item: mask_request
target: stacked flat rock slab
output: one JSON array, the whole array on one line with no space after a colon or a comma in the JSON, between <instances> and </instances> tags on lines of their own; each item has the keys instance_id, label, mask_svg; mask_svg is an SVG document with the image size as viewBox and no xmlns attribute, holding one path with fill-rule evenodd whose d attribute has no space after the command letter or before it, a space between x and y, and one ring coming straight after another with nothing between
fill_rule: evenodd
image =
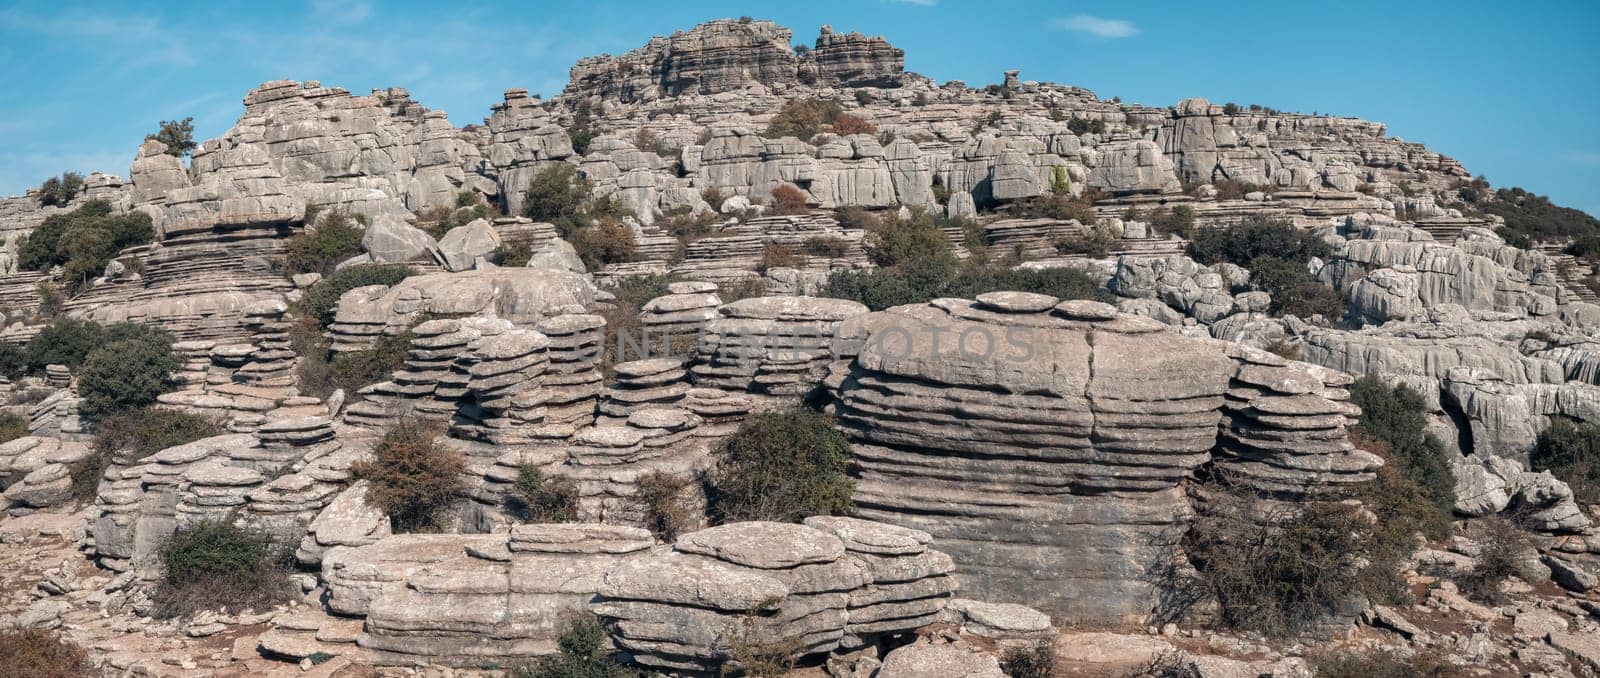
<instances>
[{"instance_id":1,"label":"stacked flat rock slab","mask_svg":"<svg viewBox=\"0 0 1600 678\"><path fill-rule=\"evenodd\" d=\"M714 671L730 659L735 644L750 643L790 648L802 655L839 649L850 634L852 608L871 618L890 609L893 593L878 601L877 576L882 573L884 584L948 575L951 560L939 552L867 555L897 562L893 565L870 563L830 532L803 525L762 522L733 523L680 536L671 552L630 560L606 573L592 609L605 620L615 644L640 664L657 670ZM904 539L883 539L884 534L858 526L848 532L872 536L852 540L858 549L916 549ZM881 624L879 634L913 630L924 617L913 614L900 623ZM942 597L931 613L937 615L943 608ZM875 622L862 621L862 631ZM894 613L877 620L886 622Z\"/></svg>"},{"instance_id":2,"label":"stacked flat rock slab","mask_svg":"<svg viewBox=\"0 0 1600 678\"><path fill-rule=\"evenodd\" d=\"M699 336L710 321L718 317L717 308L723 304L717 293L717 285L710 282L689 281L669 283L668 294L651 300L642 307L640 317L646 336L652 340L652 345L660 341L659 337L667 337L670 346L672 339L682 337L691 339Z\"/></svg>"},{"instance_id":3,"label":"stacked flat rock slab","mask_svg":"<svg viewBox=\"0 0 1600 678\"><path fill-rule=\"evenodd\" d=\"M35 509L52 507L69 501L72 493L72 465L90 456L93 452L88 444L29 435L21 437L0 445L0 487L4 488L3 496L12 515L21 515Z\"/></svg>"},{"instance_id":4,"label":"stacked flat rock slab","mask_svg":"<svg viewBox=\"0 0 1600 678\"><path fill-rule=\"evenodd\" d=\"M72 378L71 370L66 365L56 364L51 364L45 366L45 384L50 387L59 389L66 388L70 385Z\"/></svg>"},{"instance_id":5,"label":"stacked flat rock slab","mask_svg":"<svg viewBox=\"0 0 1600 678\"><path fill-rule=\"evenodd\" d=\"M847 614L846 636L841 644L847 648L860 646L875 636L902 632L936 622L959 585L954 575L955 565L948 555L930 548L932 537L925 532L856 518L818 516L805 519L804 525L832 534L841 540L848 556L864 563L871 575L871 581L861 588L851 591Z\"/></svg>"},{"instance_id":6,"label":"stacked flat rock slab","mask_svg":"<svg viewBox=\"0 0 1600 678\"><path fill-rule=\"evenodd\" d=\"M1161 559L1193 511L1180 484L1211 457L1225 393L1236 364L1214 344L1166 332L1158 321L1120 314L1110 305L1016 292L984 294L975 301L942 299L865 316L839 329L860 355L837 377L837 420L852 440L860 475L854 498L860 517L927 531L960 564L963 591L979 599L1028 604L1062 617L1110 624L1138 619L1152 609L1157 595L1145 573Z\"/></svg>"},{"instance_id":7,"label":"stacked flat rock slab","mask_svg":"<svg viewBox=\"0 0 1600 678\"><path fill-rule=\"evenodd\" d=\"M707 501L695 478L713 465L706 442L695 434L701 420L696 415L678 408L656 407L636 410L620 425L595 426L579 432L566 450L565 463L556 473L574 482L578 491L577 516L579 521L647 527L647 508L638 499L640 480L645 477L658 474L684 481L684 487L676 500L684 509L694 515L702 515Z\"/></svg>"},{"instance_id":8,"label":"stacked flat rock slab","mask_svg":"<svg viewBox=\"0 0 1600 678\"><path fill-rule=\"evenodd\" d=\"M418 661L468 667L555 654L562 621L574 614L587 614L587 605L599 589L604 572L620 564L646 555L657 542L643 529L600 525L554 524L516 526L493 542L469 544L454 557L420 567L403 578L403 584L387 587L372 599L367 609L366 630L358 639L360 646L374 652L377 663L410 665Z\"/></svg>"},{"instance_id":9,"label":"stacked flat rock slab","mask_svg":"<svg viewBox=\"0 0 1600 678\"><path fill-rule=\"evenodd\" d=\"M440 388L443 383L454 384L453 376L457 363L481 335L479 331L456 319L438 319L424 322L411 329L412 335L403 365L387 380L363 390L363 399L346 409L346 422L372 429L388 428L398 417L416 416L437 421L448 420L456 411L462 393Z\"/></svg>"},{"instance_id":10,"label":"stacked flat rock slab","mask_svg":"<svg viewBox=\"0 0 1600 678\"><path fill-rule=\"evenodd\" d=\"M250 334L255 350L250 357L250 362L240 368L237 374L238 381L246 385L267 388L292 388L295 382L294 369L297 355L293 350L289 336L290 324L284 317L287 312L287 306L282 300L270 300L254 304L243 311L243 325Z\"/></svg>"},{"instance_id":11,"label":"stacked flat rock slab","mask_svg":"<svg viewBox=\"0 0 1600 678\"><path fill-rule=\"evenodd\" d=\"M265 476L254 469L240 469L235 480L226 476L235 471L200 472L192 479L185 478L189 471L204 466L226 466L229 451L254 446L254 436L247 434L229 434L204 439L165 449L137 461L114 457L98 488L89 533L94 543L94 555L102 566L119 571L144 567L153 563L158 544L178 528L178 506L183 503L186 520L198 520L228 514L242 504L243 495L248 489L265 481ZM190 498L185 491L195 481L201 482L206 495Z\"/></svg>"},{"instance_id":12,"label":"stacked flat rock slab","mask_svg":"<svg viewBox=\"0 0 1600 678\"><path fill-rule=\"evenodd\" d=\"M534 429L545 423L545 406L549 394L541 387L546 368L551 364L548 355L549 339L533 330L519 329L483 339L474 348L467 389L473 400L472 405L458 418L453 430L465 437L497 445L516 445L535 441ZM472 419L475 423L468 424L463 419Z\"/></svg>"},{"instance_id":13,"label":"stacked flat rock slab","mask_svg":"<svg viewBox=\"0 0 1600 678\"><path fill-rule=\"evenodd\" d=\"M553 424L565 424L577 427L592 424L595 414L596 400L604 391L603 377L598 367L604 349L606 320L601 316L589 314L567 314L538 323L537 330L548 338L549 365L543 378L544 391L548 394L545 405L547 421Z\"/></svg>"},{"instance_id":14,"label":"stacked flat rock slab","mask_svg":"<svg viewBox=\"0 0 1600 678\"><path fill-rule=\"evenodd\" d=\"M296 560L305 567L319 568L324 554L329 550L338 547L358 547L373 543L392 534L388 516L380 509L369 504L365 498L368 482L364 480L349 485L321 510L310 524L296 551Z\"/></svg>"},{"instance_id":15,"label":"stacked flat rock slab","mask_svg":"<svg viewBox=\"0 0 1600 678\"><path fill-rule=\"evenodd\" d=\"M696 385L774 395L799 395L812 390L822 379L832 358L835 332L841 321L867 313L866 307L854 301L808 297L755 297L723 305L719 310L721 316L708 324L697 348L697 362L692 371Z\"/></svg>"},{"instance_id":16,"label":"stacked flat rock slab","mask_svg":"<svg viewBox=\"0 0 1600 678\"><path fill-rule=\"evenodd\" d=\"M47 396L28 410L29 430L32 434L74 440L88 438L80 414L80 406L81 400L72 388L62 388Z\"/></svg>"},{"instance_id":17,"label":"stacked flat rock slab","mask_svg":"<svg viewBox=\"0 0 1600 678\"><path fill-rule=\"evenodd\" d=\"M688 373L681 358L652 358L643 360L615 364L613 368L617 379L609 386L599 407L599 413L609 417L624 418L640 409L675 405L684 398L690 387L687 379Z\"/></svg>"},{"instance_id":18,"label":"stacked flat rock slab","mask_svg":"<svg viewBox=\"0 0 1600 678\"><path fill-rule=\"evenodd\" d=\"M385 537L367 545L351 547L343 546L328 549L321 558L321 580L327 591L325 602L328 609L337 614L351 616L366 616L371 605L387 588L404 586L406 577L427 566L463 556L469 548L493 549L504 548L506 535L426 534L399 534Z\"/></svg>"},{"instance_id":19,"label":"stacked flat rock slab","mask_svg":"<svg viewBox=\"0 0 1600 678\"><path fill-rule=\"evenodd\" d=\"M742 421L755 409L756 405L747 395L712 388L693 388L688 391L680 406L701 418L702 425L696 429L696 435L703 437L720 438L734 432Z\"/></svg>"},{"instance_id":20,"label":"stacked flat rock slab","mask_svg":"<svg viewBox=\"0 0 1600 678\"><path fill-rule=\"evenodd\" d=\"M1375 455L1355 448L1348 438L1345 427L1354 424L1361 410L1350 402L1346 387L1353 381L1347 374L1307 364L1290 362L1271 353L1232 343L1226 348L1240 363L1229 384L1221 424L1221 440L1213 468L1219 479L1262 495L1286 501L1345 499L1359 484L1372 480L1383 461Z\"/></svg>"},{"instance_id":21,"label":"stacked flat rock slab","mask_svg":"<svg viewBox=\"0 0 1600 678\"><path fill-rule=\"evenodd\" d=\"M323 510L353 479L349 467L366 452L364 447L346 444L336 436L332 422L325 416L274 419L267 422L257 430L258 445L242 454L234 454L235 463L266 466L283 470L274 472L272 480L249 492L246 519L270 533L298 540Z\"/></svg>"}]
</instances>

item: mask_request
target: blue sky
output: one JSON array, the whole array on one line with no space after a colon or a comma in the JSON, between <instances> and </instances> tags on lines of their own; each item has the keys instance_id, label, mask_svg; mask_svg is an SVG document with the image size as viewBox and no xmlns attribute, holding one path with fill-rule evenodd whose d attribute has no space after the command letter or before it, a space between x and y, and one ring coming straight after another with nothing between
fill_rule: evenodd
<instances>
[{"instance_id":1,"label":"blue sky","mask_svg":"<svg viewBox=\"0 0 1600 678\"><path fill-rule=\"evenodd\" d=\"M316 79L363 94L372 87L405 86L423 105L448 112L455 125L480 121L505 88L522 87L551 96L560 90L575 59L603 52L618 53L706 19L750 15L794 28L797 43L811 43L820 25L884 36L907 52L907 67L937 80L960 79L975 87L998 81L1007 68L1020 68L1024 78L1075 84L1130 102L1164 106L1190 96L1301 111L1350 115L1386 122L1392 133L1454 157L1498 186L1518 185L1600 215L1600 3L1363 3L1095 3L947 0L811 0L787 3L721 2L454 3L315 0L301 3L0 3L0 195L14 195L65 169L125 174L140 140L162 120L194 115L199 138L212 138L234 123L246 90L270 79Z\"/></svg>"}]
</instances>

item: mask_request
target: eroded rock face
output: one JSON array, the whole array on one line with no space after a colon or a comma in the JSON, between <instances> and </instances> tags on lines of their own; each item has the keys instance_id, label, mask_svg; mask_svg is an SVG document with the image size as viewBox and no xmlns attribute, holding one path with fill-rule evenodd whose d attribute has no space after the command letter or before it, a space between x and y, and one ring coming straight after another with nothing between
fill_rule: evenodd
<instances>
[{"instance_id":1,"label":"eroded rock face","mask_svg":"<svg viewBox=\"0 0 1600 678\"><path fill-rule=\"evenodd\" d=\"M973 301L947 299L876 313L845 324L840 335L859 341L860 354L828 381L837 394L837 417L852 439L860 475L854 499L862 517L927 531L959 564L967 595L993 601L1023 603L1067 619L1114 623L1137 620L1154 606L1153 570L1168 557L1192 510L1181 484L1197 467L1212 461L1250 486L1269 492L1337 493L1339 486L1369 478L1376 460L1353 453L1342 432L1350 406L1323 398L1324 380L1263 352L1231 353L1226 344L1182 337L1155 320L1122 314L1107 304L1007 291L984 295ZM1300 459L1301 435L1327 441L1310 463Z\"/></svg>"}]
</instances>

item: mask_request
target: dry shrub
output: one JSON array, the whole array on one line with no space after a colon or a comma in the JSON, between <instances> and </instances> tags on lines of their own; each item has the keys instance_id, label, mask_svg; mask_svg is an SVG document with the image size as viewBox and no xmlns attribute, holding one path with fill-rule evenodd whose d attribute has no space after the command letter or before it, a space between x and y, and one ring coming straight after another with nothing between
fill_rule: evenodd
<instances>
[{"instance_id":1,"label":"dry shrub","mask_svg":"<svg viewBox=\"0 0 1600 678\"><path fill-rule=\"evenodd\" d=\"M237 612L248 609L263 610L292 599L297 590L288 576L292 568L292 554L289 549L275 543L270 535L223 521L205 521L179 530L163 541L157 551L164 575L151 596L155 605L153 616L160 618L188 617L202 610Z\"/></svg>"},{"instance_id":2,"label":"dry shrub","mask_svg":"<svg viewBox=\"0 0 1600 678\"><path fill-rule=\"evenodd\" d=\"M766 642L757 638L760 633L757 628L760 619L771 614L780 601L773 600L760 603L740 617L738 626L727 637L729 651L719 675L755 678L778 678L786 675L792 670L801 653L800 638L793 638L781 643Z\"/></svg>"},{"instance_id":3,"label":"dry shrub","mask_svg":"<svg viewBox=\"0 0 1600 678\"><path fill-rule=\"evenodd\" d=\"M842 135L865 134L877 134L878 130L871 122L859 116L847 113L838 115L834 120L830 129L836 134Z\"/></svg>"},{"instance_id":4,"label":"dry shrub","mask_svg":"<svg viewBox=\"0 0 1600 678\"><path fill-rule=\"evenodd\" d=\"M546 477L539 468L529 465L519 467L518 477L513 483L511 495L507 497L508 509L525 523L558 523L573 522L577 520L578 489L571 479L556 477Z\"/></svg>"},{"instance_id":5,"label":"dry shrub","mask_svg":"<svg viewBox=\"0 0 1600 678\"><path fill-rule=\"evenodd\" d=\"M803 248L805 253L811 256L833 259L846 257L849 251L849 243L846 239L834 236L818 236L809 239L805 242Z\"/></svg>"},{"instance_id":6,"label":"dry shrub","mask_svg":"<svg viewBox=\"0 0 1600 678\"><path fill-rule=\"evenodd\" d=\"M1200 672L1186 654L1178 650L1169 650L1156 655L1143 665L1125 674L1125 678L1204 678Z\"/></svg>"},{"instance_id":7,"label":"dry shrub","mask_svg":"<svg viewBox=\"0 0 1600 678\"><path fill-rule=\"evenodd\" d=\"M1196 521L1185 538L1184 547L1200 573L1206 587L1220 605L1221 621L1227 627L1259 632L1271 636L1292 636L1306 631L1332 616L1351 595L1364 590L1365 560L1375 538L1372 524L1359 508L1346 504L1327 504L1290 515L1279 513L1266 516L1263 524L1251 519L1241 502L1219 502L1218 510Z\"/></svg>"},{"instance_id":8,"label":"dry shrub","mask_svg":"<svg viewBox=\"0 0 1600 678\"><path fill-rule=\"evenodd\" d=\"M694 527L700 517L695 511L690 496L697 484L694 479L655 471L639 478L635 500L644 516L645 527L662 540L670 543L682 532Z\"/></svg>"},{"instance_id":9,"label":"dry shrub","mask_svg":"<svg viewBox=\"0 0 1600 678\"><path fill-rule=\"evenodd\" d=\"M1497 515L1474 521L1474 538L1479 548L1473 570L1458 574L1455 578L1462 592L1470 598L1487 604L1496 605L1506 602L1505 596L1499 588L1502 583L1520 572L1519 563L1533 552L1534 547L1527 534L1512 521Z\"/></svg>"},{"instance_id":10,"label":"dry shrub","mask_svg":"<svg viewBox=\"0 0 1600 678\"><path fill-rule=\"evenodd\" d=\"M597 618L587 613L571 616L560 621L557 643L559 654L541 659L530 665L514 669L507 674L509 678L642 678L643 674L622 664L609 649L606 642L607 633Z\"/></svg>"},{"instance_id":11,"label":"dry shrub","mask_svg":"<svg viewBox=\"0 0 1600 678\"><path fill-rule=\"evenodd\" d=\"M607 265L632 261L636 251L636 242L633 232L618 219L608 216L597 220L591 225L574 230L567 238L585 264L591 271L600 269Z\"/></svg>"},{"instance_id":12,"label":"dry shrub","mask_svg":"<svg viewBox=\"0 0 1600 678\"><path fill-rule=\"evenodd\" d=\"M806 195L803 191L791 184L784 183L774 187L771 191L773 214L784 215L804 214L808 211Z\"/></svg>"},{"instance_id":13,"label":"dry shrub","mask_svg":"<svg viewBox=\"0 0 1600 678\"><path fill-rule=\"evenodd\" d=\"M757 269L763 273L774 268L798 268L804 266L805 258L793 248L782 244L772 243L765 246Z\"/></svg>"},{"instance_id":14,"label":"dry shrub","mask_svg":"<svg viewBox=\"0 0 1600 678\"><path fill-rule=\"evenodd\" d=\"M1389 650L1364 649L1355 651L1348 651L1311 657L1316 678L1453 678L1470 675L1466 670L1450 662L1447 658L1432 650L1409 651L1405 654Z\"/></svg>"},{"instance_id":15,"label":"dry shrub","mask_svg":"<svg viewBox=\"0 0 1600 678\"><path fill-rule=\"evenodd\" d=\"M0 444L7 443L22 437L29 435L28 422L25 418L12 412L2 412L0 416Z\"/></svg>"},{"instance_id":16,"label":"dry shrub","mask_svg":"<svg viewBox=\"0 0 1600 678\"><path fill-rule=\"evenodd\" d=\"M446 523L445 511L464 487L462 476L466 460L457 452L439 444L440 432L436 425L411 419L392 427L374 448L372 459L352 466L355 477L369 481L366 501L388 513L395 532L422 532L439 530Z\"/></svg>"},{"instance_id":17,"label":"dry shrub","mask_svg":"<svg viewBox=\"0 0 1600 678\"><path fill-rule=\"evenodd\" d=\"M765 281L759 278L748 278L738 282L730 282L719 285L718 296L725 304L745 299L765 296Z\"/></svg>"},{"instance_id":18,"label":"dry shrub","mask_svg":"<svg viewBox=\"0 0 1600 678\"><path fill-rule=\"evenodd\" d=\"M85 649L53 632L34 629L0 629L0 664L9 675L32 678L77 678L94 674Z\"/></svg>"},{"instance_id":19,"label":"dry shrub","mask_svg":"<svg viewBox=\"0 0 1600 678\"><path fill-rule=\"evenodd\" d=\"M1055 656L1053 644L1047 640L1027 646L1015 646L1006 649L1000 659L1000 666L1005 673L1012 678L1050 678L1053 674L1055 666Z\"/></svg>"}]
</instances>

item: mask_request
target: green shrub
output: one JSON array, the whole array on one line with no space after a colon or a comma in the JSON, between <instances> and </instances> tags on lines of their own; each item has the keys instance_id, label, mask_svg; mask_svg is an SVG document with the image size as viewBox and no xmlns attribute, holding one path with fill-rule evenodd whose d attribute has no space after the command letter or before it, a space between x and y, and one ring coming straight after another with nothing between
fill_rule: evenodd
<instances>
[{"instance_id":1,"label":"green shrub","mask_svg":"<svg viewBox=\"0 0 1600 678\"><path fill-rule=\"evenodd\" d=\"M94 420L125 410L151 404L170 387L170 375L182 365L172 352L170 344L134 338L114 341L96 349L88 355L79 373L78 384L81 411Z\"/></svg>"},{"instance_id":2,"label":"green shrub","mask_svg":"<svg viewBox=\"0 0 1600 678\"><path fill-rule=\"evenodd\" d=\"M806 142L834 124L843 113L843 108L837 100L808 98L792 100L784 105L771 120L763 135L769 138L794 137Z\"/></svg>"},{"instance_id":3,"label":"green shrub","mask_svg":"<svg viewBox=\"0 0 1600 678\"><path fill-rule=\"evenodd\" d=\"M1203 264L1231 263L1248 268L1252 274L1251 285L1272 295L1273 311L1308 317L1316 313L1336 319L1344 314L1344 299L1337 292L1315 281L1308 270L1308 264L1313 257L1325 259L1331 255L1331 247L1312 233L1297 228L1287 221L1259 215L1253 215L1231 228L1207 229L1192 232L1187 251L1190 257Z\"/></svg>"},{"instance_id":4,"label":"green shrub","mask_svg":"<svg viewBox=\"0 0 1600 678\"><path fill-rule=\"evenodd\" d=\"M457 452L439 444L440 432L431 424L407 420L390 429L373 449L372 458L354 465L352 471L356 477L370 481L366 496L368 502L386 512L396 532L439 531L445 524L445 511L465 487L462 474L465 470L465 459Z\"/></svg>"},{"instance_id":5,"label":"green shrub","mask_svg":"<svg viewBox=\"0 0 1600 678\"><path fill-rule=\"evenodd\" d=\"M0 341L0 375L10 380L14 381L24 375L27 370L27 356L24 347L10 342Z\"/></svg>"},{"instance_id":6,"label":"green shrub","mask_svg":"<svg viewBox=\"0 0 1600 678\"><path fill-rule=\"evenodd\" d=\"M877 265L884 268L907 265L928 260L954 261L951 247L942 230L945 226L953 224L929 212L919 210L912 213L911 219L902 219L892 214L878 220L874 223L866 223L867 231L863 241L863 247L870 259Z\"/></svg>"},{"instance_id":7,"label":"green shrub","mask_svg":"<svg viewBox=\"0 0 1600 678\"><path fill-rule=\"evenodd\" d=\"M1227 506L1197 520L1185 538L1184 547L1200 573L1205 586L1220 605L1220 621L1227 627L1254 631L1273 636L1289 636L1303 632L1330 617L1348 597L1363 589L1365 570L1361 562L1372 541L1372 525L1358 508L1343 504L1327 504L1289 516L1268 516L1264 525L1253 520L1241 506Z\"/></svg>"},{"instance_id":8,"label":"green shrub","mask_svg":"<svg viewBox=\"0 0 1600 678\"><path fill-rule=\"evenodd\" d=\"M850 458L850 446L844 435L834 428L832 416L802 408L796 408L760 415L748 420L714 452L718 462L710 478L713 516L723 522L750 520L797 522L807 516L840 514L850 511L854 482L847 474Z\"/></svg>"},{"instance_id":9,"label":"green shrub","mask_svg":"<svg viewBox=\"0 0 1600 678\"><path fill-rule=\"evenodd\" d=\"M159 129L155 134L147 135L146 139L154 139L167 146L166 154L181 158L190 154L197 146L193 139L193 117L187 117L180 121L176 120L160 122Z\"/></svg>"},{"instance_id":10,"label":"green shrub","mask_svg":"<svg viewBox=\"0 0 1600 678\"><path fill-rule=\"evenodd\" d=\"M291 273L318 273L324 276L332 275L337 264L362 252L363 230L345 213L335 211L324 217L314 227L308 219L307 227L289 239L284 260L284 268Z\"/></svg>"},{"instance_id":11,"label":"green shrub","mask_svg":"<svg viewBox=\"0 0 1600 678\"><path fill-rule=\"evenodd\" d=\"M508 673L508 678L640 678L642 674L621 664L606 648L606 631L595 616L584 613L568 618L562 622L557 642L558 655L541 659L529 666L516 669Z\"/></svg>"},{"instance_id":12,"label":"green shrub","mask_svg":"<svg viewBox=\"0 0 1600 678\"><path fill-rule=\"evenodd\" d=\"M1583 236L1576 239L1565 249L1565 253L1582 260L1591 262L1600 261L1600 234Z\"/></svg>"},{"instance_id":13,"label":"green shrub","mask_svg":"<svg viewBox=\"0 0 1600 678\"><path fill-rule=\"evenodd\" d=\"M1194 226L1195 214L1193 208L1187 205L1178 205L1167 209L1159 210L1150 215L1148 223L1157 235L1164 236L1177 235L1188 238Z\"/></svg>"},{"instance_id":14,"label":"green shrub","mask_svg":"<svg viewBox=\"0 0 1600 678\"><path fill-rule=\"evenodd\" d=\"M113 214L111 205L103 200L93 200L72 211L49 216L23 240L18 249L18 265L25 270L46 271L57 265L64 267L63 277L70 291L75 291L90 279L99 275L114 256L124 248L153 241L155 234L150 216L141 212Z\"/></svg>"},{"instance_id":15,"label":"green shrub","mask_svg":"<svg viewBox=\"0 0 1600 678\"><path fill-rule=\"evenodd\" d=\"M1443 443L1427 431L1426 404L1419 393L1403 385L1391 388L1375 377L1365 375L1350 386L1351 401L1363 410L1353 435L1356 439L1377 441L1378 445L1364 445L1385 457L1388 467L1399 473L1407 495L1416 494L1430 509L1413 521L1416 528L1435 540L1448 537L1453 507L1456 501L1455 481ZM1396 493L1400 488L1390 487L1391 493Z\"/></svg>"},{"instance_id":16,"label":"green shrub","mask_svg":"<svg viewBox=\"0 0 1600 678\"><path fill-rule=\"evenodd\" d=\"M553 224L564 239L590 222L591 190L589 182L580 176L575 165L560 163L545 168L537 173L530 182L525 195L524 214L534 220Z\"/></svg>"},{"instance_id":17,"label":"green shrub","mask_svg":"<svg viewBox=\"0 0 1600 678\"><path fill-rule=\"evenodd\" d=\"M512 493L507 499L508 508L520 519L528 523L561 523L577 521L578 488L570 479L545 476L537 466L525 465L518 468L518 475L512 486Z\"/></svg>"},{"instance_id":18,"label":"green shrub","mask_svg":"<svg viewBox=\"0 0 1600 678\"><path fill-rule=\"evenodd\" d=\"M525 267L535 253L527 243L501 243L492 254L492 260L498 265L504 267Z\"/></svg>"},{"instance_id":19,"label":"green shrub","mask_svg":"<svg viewBox=\"0 0 1600 678\"><path fill-rule=\"evenodd\" d=\"M667 294L667 287L674 279L666 275L647 275L618 278L607 290L615 296L614 304L601 310L599 314L606 318L605 335L601 363L602 369L608 371L617 363L640 359L646 356L634 355L650 346L659 346L660 337L646 337L640 315L643 305L655 298ZM685 340L694 339L686 335Z\"/></svg>"},{"instance_id":20,"label":"green shrub","mask_svg":"<svg viewBox=\"0 0 1600 678\"><path fill-rule=\"evenodd\" d=\"M1555 205L1546 197L1537 195L1520 188L1499 189L1492 194L1487 193L1487 181L1479 186L1473 206L1486 213L1502 217L1506 222L1498 229L1502 235L1515 234L1529 241L1556 241L1600 235L1600 220L1580 210ZM1470 194L1463 190L1463 198Z\"/></svg>"},{"instance_id":21,"label":"green shrub","mask_svg":"<svg viewBox=\"0 0 1600 678\"><path fill-rule=\"evenodd\" d=\"M756 271L764 273L773 268L798 268L804 266L805 258L793 248L786 245L775 243L769 243L763 249Z\"/></svg>"},{"instance_id":22,"label":"green shrub","mask_svg":"<svg viewBox=\"0 0 1600 678\"><path fill-rule=\"evenodd\" d=\"M308 288L298 305L299 312L318 320L324 327L333 321L339 299L344 293L356 288L372 285L393 286L414 273L408 266L397 264L360 264L341 269Z\"/></svg>"},{"instance_id":23,"label":"green shrub","mask_svg":"<svg viewBox=\"0 0 1600 678\"><path fill-rule=\"evenodd\" d=\"M72 200L84 187L84 178L80 173L68 171L59 176L46 179L40 187L38 197L43 206L64 206Z\"/></svg>"},{"instance_id":24,"label":"green shrub","mask_svg":"<svg viewBox=\"0 0 1600 678\"><path fill-rule=\"evenodd\" d=\"M1479 548L1471 571L1456 573L1455 578L1462 592L1470 598L1489 605L1499 605L1508 602L1500 589L1502 583L1521 572L1520 564L1526 559L1537 556L1528 534L1510 520L1499 516L1490 516L1473 521L1471 535Z\"/></svg>"},{"instance_id":25,"label":"green shrub","mask_svg":"<svg viewBox=\"0 0 1600 678\"><path fill-rule=\"evenodd\" d=\"M831 236L819 236L808 239L803 246L804 253L811 256L822 258L842 258L848 255L849 249L849 242L842 238Z\"/></svg>"},{"instance_id":26,"label":"green shrub","mask_svg":"<svg viewBox=\"0 0 1600 678\"><path fill-rule=\"evenodd\" d=\"M0 412L0 444L4 444L25 436L29 435L28 422L25 418L12 412Z\"/></svg>"},{"instance_id":27,"label":"green shrub","mask_svg":"<svg viewBox=\"0 0 1600 678\"><path fill-rule=\"evenodd\" d=\"M1055 247L1058 253L1065 254L1079 254L1098 259L1107 257L1114 247L1118 244L1119 238L1113 235L1109 231L1093 227L1086 235L1066 238L1056 242Z\"/></svg>"},{"instance_id":28,"label":"green shrub","mask_svg":"<svg viewBox=\"0 0 1600 678\"><path fill-rule=\"evenodd\" d=\"M977 266L959 269L951 262L932 260L898 268L861 271L838 271L831 274L819 296L854 300L876 311L900 305L925 302L940 297L973 298L980 294L996 291L1026 291L1069 299L1113 300L1112 296L1086 273L1072 268L1029 269Z\"/></svg>"},{"instance_id":29,"label":"green shrub","mask_svg":"<svg viewBox=\"0 0 1600 678\"><path fill-rule=\"evenodd\" d=\"M56 632L37 629L0 628L0 663L10 675L31 678L79 678L96 674L95 670L84 649Z\"/></svg>"},{"instance_id":30,"label":"green shrub","mask_svg":"<svg viewBox=\"0 0 1600 678\"><path fill-rule=\"evenodd\" d=\"M1068 128L1074 135L1081 136L1088 134L1103 134L1107 131L1104 121L1098 119L1092 120L1074 118L1068 122Z\"/></svg>"},{"instance_id":31,"label":"green shrub","mask_svg":"<svg viewBox=\"0 0 1600 678\"><path fill-rule=\"evenodd\" d=\"M66 296L57 286L48 281L41 281L36 287L36 292L40 299L37 318L44 319L53 319L60 313L66 301Z\"/></svg>"},{"instance_id":32,"label":"green shrub","mask_svg":"<svg viewBox=\"0 0 1600 678\"><path fill-rule=\"evenodd\" d=\"M48 364L60 364L75 369L81 366L89 353L106 342L106 329L95 322L68 318L61 318L50 324L29 340L24 350L26 364L29 372L40 374Z\"/></svg>"},{"instance_id":33,"label":"green shrub","mask_svg":"<svg viewBox=\"0 0 1600 678\"><path fill-rule=\"evenodd\" d=\"M298 590L289 579L292 555L288 549L275 543L271 536L259 531L219 521L205 521L181 528L161 542L157 550L163 577L150 597L155 604L152 616L163 619L192 615L201 610L239 612L247 609L262 610L291 599Z\"/></svg>"},{"instance_id":34,"label":"green shrub","mask_svg":"<svg viewBox=\"0 0 1600 678\"><path fill-rule=\"evenodd\" d=\"M414 335L408 331L398 334L380 336L372 349L334 353L328 359L330 384L333 389L341 389L352 395L366 386L384 381L395 371L402 367L412 339Z\"/></svg>"},{"instance_id":35,"label":"green shrub","mask_svg":"<svg viewBox=\"0 0 1600 678\"><path fill-rule=\"evenodd\" d=\"M1552 417L1548 427L1538 435L1529 455L1530 466L1536 471L1550 471L1554 476L1567 482L1580 502L1588 504L1600 502L1600 422L1577 422L1567 417Z\"/></svg>"}]
</instances>

